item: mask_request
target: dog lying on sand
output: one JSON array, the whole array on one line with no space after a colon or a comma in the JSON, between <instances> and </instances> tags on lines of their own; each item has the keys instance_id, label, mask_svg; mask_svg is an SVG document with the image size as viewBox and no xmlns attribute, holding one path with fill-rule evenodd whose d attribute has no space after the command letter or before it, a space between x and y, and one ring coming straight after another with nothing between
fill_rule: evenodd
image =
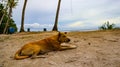
<instances>
[{"instance_id":1,"label":"dog lying on sand","mask_svg":"<svg viewBox=\"0 0 120 67\"><path fill-rule=\"evenodd\" d=\"M40 54L41 54L52 51L57 51L69 49L73 49L77 47L75 45L73 46L69 45L65 46L61 45L61 43L66 43L70 42L70 39L66 37L65 33L62 33L60 32L56 35L52 36L45 39L40 40L40 41L31 42L27 44L26 44L20 49L16 52L14 58L17 60L23 59L31 57L31 58L35 58Z\"/></svg>"}]
</instances>

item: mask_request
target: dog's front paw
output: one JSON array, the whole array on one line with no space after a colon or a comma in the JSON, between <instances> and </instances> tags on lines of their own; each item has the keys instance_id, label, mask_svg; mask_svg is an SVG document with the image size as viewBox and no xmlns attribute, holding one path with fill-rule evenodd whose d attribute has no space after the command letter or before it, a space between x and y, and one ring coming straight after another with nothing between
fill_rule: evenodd
<instances>
[{"instance_id":1,"label":"dog's front paw","mask_svg":"<svg viewBox=\"0 0 120 67\"><path fill-rule=\"evenodd\" d=\"M77 48L77 46L75 45L70 45L68 46L72 49Z\"/></svg>"}]
</instances>

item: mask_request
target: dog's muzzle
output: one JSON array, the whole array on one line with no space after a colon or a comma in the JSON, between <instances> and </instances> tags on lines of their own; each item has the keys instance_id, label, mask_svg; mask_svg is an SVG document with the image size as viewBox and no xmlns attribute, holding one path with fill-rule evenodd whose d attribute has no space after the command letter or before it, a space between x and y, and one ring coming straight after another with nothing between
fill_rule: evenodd
<instances>
[{"instance_id":1,"label":"dog's muzzle","mask_svg":"<svg viewBox=\"0 0 120 67\"><path fill-rule=\"evenodd\" d=\"M68 39L64 42L70 42L70 39Z\"/></svg>"}]
</instances>

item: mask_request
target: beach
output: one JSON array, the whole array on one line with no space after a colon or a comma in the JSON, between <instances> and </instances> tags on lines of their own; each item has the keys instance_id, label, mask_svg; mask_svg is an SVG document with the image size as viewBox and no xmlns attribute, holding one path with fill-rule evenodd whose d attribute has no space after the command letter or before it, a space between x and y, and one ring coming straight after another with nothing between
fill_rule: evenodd
<instances>
[{"instance_id":1,"label":"beach","mask_svg":"<svg viewBox=\"0 0 120 67\"><path fill-rule=\"evenodd\" d=\"M19 49L25 44L31 42L32 42L46 38L50 36L55 35L58 33L56 32L32 32L18 33L9 35L1 34L0 37L0 67L120 67L120 30L107 30L103 31L89 31L79 32L81 31L68 32L67 36L71 39L70 43L67 44L72 44L77 46L77 48L75 49L66 50L62 51L56 51L50 52L44 55L46 57L44 58L37 58L33 59L29 58L21 60L17 60L13 59L15 52Z\"/></svg>"}]
</instances>

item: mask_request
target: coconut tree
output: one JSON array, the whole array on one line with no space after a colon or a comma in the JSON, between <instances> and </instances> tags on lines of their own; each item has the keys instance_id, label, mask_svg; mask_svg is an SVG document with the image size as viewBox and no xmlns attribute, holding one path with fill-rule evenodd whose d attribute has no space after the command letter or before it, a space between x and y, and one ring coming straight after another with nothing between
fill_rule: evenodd
<instances>
[{"instance_id":1,"label":"coconut tree","mask_svg":"<svg viewBox=\"0 0 120 67\"><path fill-rule=\"evenodd\" d=\"M7 3L6 5L3 5L6 6L4 10L4 7L3 8L1 11L4 13L1 15L0 22L0 26L2 22L4 17L6 14L7 9L8 9L8 2L4 1L1 1L2 5L6 3Z\"/></svg>"},{"instance_id":2,"label":"coconut tree","mask_svg":"<svg viewBox=\"0 0 120 67\"><path fill-rule=\"evenodd\" d=\"M25 0L24 3L22 12L21 25L20 32L25 32L24 28L24 24L25 12L26 7L27 3L27 0Z\"/></svg>"},{"instance_id":3,"label":"coconut tree","mask_svg":"<svg viewBox=\"0 0 120 67\"><path fill-rule=\"evenodd\" d=\"M16 7L18 0L8 0L8 9L9 7L8 17L4 30L3 34L5 34L7 29L9 25L10 18L12 17L12 9Z\"/></svg>"},{"instance_id":4,"label":"coconut tree","mask_svg":"<svg viewBox=\"0 0 120 67\"><path fill-rule=\"evenodd\" d=\"M59 0L58 3L58 5L56 15L54 26L52 30L53 31L58 31L58 26L57 28L58 23L58 19L60 8L61 0Z\"/></svg>"}]
</instances>

